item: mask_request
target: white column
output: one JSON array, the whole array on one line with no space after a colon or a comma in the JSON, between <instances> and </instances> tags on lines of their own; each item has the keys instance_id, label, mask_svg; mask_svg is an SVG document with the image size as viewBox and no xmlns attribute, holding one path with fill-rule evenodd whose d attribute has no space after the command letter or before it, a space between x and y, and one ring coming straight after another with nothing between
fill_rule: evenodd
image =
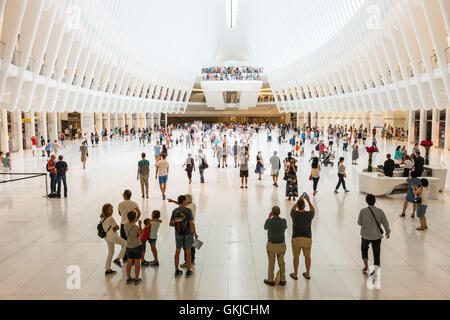
<instances>
[{"instance_id":1,"label":"white column","mask_svg":"<svg viewBox=\"0 0 450 320\"><path fill-rule=\"evenodd\" d=\"M47 140L48 135L47 132L47 113L46 111L42 111L39 115L39 139L37 139L38 141L41 137L45 140Z\"/></svg>"},{"instance_id":2,"label":"white column","mask_svg":"<svg viewBox=\"0 0 450 320\"><path fill-rule=\"evenodd\" d=\"M16 110L11 112L12 118L12 130L13 148L12 152L18 152L23 150L23 143L22 122L22 113L20 110Z\"/></svg>"},{"instance_id":3,"label":"white column","mask_svg":"<svg viewBox=\"0 0 450 320\"><path fill-rule=\"evenodd\" d=\"M151 129L154 130L154 115L155 114L151 113Z\"/></svg>"},{"instance_id":4,"label":"white column","mask_svg":"<svg viewBox=\"0 0 450 320\"><path fill-rule=\"evenodd\" d=\"M30 111L32 112L26 112L25 115L25 142L24 149L30 149L31 147L31 142L30 138L35 135L34 131L35 127L34 120L34 112Z\"/></svg>"},{"instance_id":5,"label":"white column","mask_svg":"<svg viewBox=\"0 0 450 320\"><path fill-rule=\"evenodd\" d=\"M101 132L103 129L103 113L101 112L97 113L96 112L94 116L95 118L95 132L98 132L96 133L101 134Z\"/></svg>"},{"instance_id":6,"label":"white column","mask_svg":"<svg viewBox=\"0 0 450 320\"><path fill-rule=\"evenodd\" d=\"M165 129L167 129L168 123L168 115L166 111L165 116Z\"/></svg>"},{"instance_id":7,"label":"white column","mask_svg":"<svg viewBox=\"0 0 450 320\"><path fill-rule=\"evenodd\" d=\"M413 110L409 110L408 113L408 142L410 143L414 143L415 141L414 137L415 121L415 111Z\"/></svg>"},{"instance_id":8,"label":"white column","mask_svg":"<svg viewBox=\"0 0 450 320\"><path fill-rule=\"evenodd\" d=\"M161 126L161 113L158 113L158 119L157 124L159 129Z\"/></svg>"},{"instance_id":9,"label":"white column","mask_svg":"<svg viewBox=\"0 0 450 320\"><path fill-rule=\"evenodd\" d=\"M445 134L445 150L450 150L450 107L447 107L446 111Z\"/></svg>"},{"instance_id":10,"label":"white column","mask_svg":"<svg viewBox=\"0 0 450 320\"><path fill-rule=\"evenodd\" d=\"M127 125L128 123L128 129L131 130L132 126L133 128L132 121L132 117L133 117L132 113L130 113L129 112L128 117L127 121L128 119Z\"/></svg>"},{"instance_id":11,"label":"white column","mask_svg":"<svg viewBox=\"0 0 450 320\"><path fill-rule=\"evenodd\" d=\"M120 125L123 130L125 130L126 124L126 115L127 114L123 113L121 115Z\"/></svg>"},{"instance_id":12,"label":"white column","mask_svg":"<svg viewBox=\"0 0 450 320\"><path fill-rule=\"evenodd\" d=\"M435 108L435 109L432 110L432 123L431 134L432 138L431 139L435 148L438 148L439 144L439 110Z\"/></svg>"},{"instance_id":13,"label":"white column","mask_svg":"<svg viewBox=\"0 0 450 320\"><path fill-rule=\"evenodd\" d=\"M48 123L50 137L48 138L53 142L58 140L58 125L57 112L55 111L50 113L49 114L49 125Z\"/></svg>"},{"instance_id":14,"label":"white column","mask_svg":"<svg viewBox=\"0 0 450 320\"><path fill-rule=\"evenodd\" d=\"M5 109L0 109L0 150L5 153L10 151L9 150L8 125L7 114L7 110Z\"/></svg>"},{"instance_id":15,"label":"white column","mask_svg":"<svg viewBox=\"0 0 450 320\"><path fill-rule=\"evenodd\" d=\"M426 112L428 112L424 109L420 109L420 118L419 137L419 143L427 138L426 137Z\"/></svg>"},{"instance_id":16,"label":"white column","mask_svg":"<svg viewBox=\"0 0 450 320\"><path fill-rule=\"evenodd\" d=\"M107 118L106 123L106 128L105 126L107 136L109 137L110 132L111 128L111 113L109 112L107 113L106 114Z\"/></svg>"}]
</instances>

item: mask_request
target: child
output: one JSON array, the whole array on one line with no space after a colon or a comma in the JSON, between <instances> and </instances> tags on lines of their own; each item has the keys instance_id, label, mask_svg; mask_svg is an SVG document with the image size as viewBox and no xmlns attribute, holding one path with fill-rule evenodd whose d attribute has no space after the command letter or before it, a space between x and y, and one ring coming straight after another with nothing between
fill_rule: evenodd
<instances>
[{"instance_id":1,"label":"child","mask_svg":"<svg viewBox=\"0 0 450 320\"><path fill-rule=\"evenodd\" d=\"M298 141L296 143L295 149L296 147L296 155L298 158L299 154L300 148Z\"/></svg>"},{"instance_id":2,"label":"child","mask_svg":"<svg viewBox=\"0 0 450 320\"><path fill-rule=\"evenodd\" d=\"M139 276L140 272L140 262L142 254L142 245L141 241L139 237L142 236L143 232L141 227L142 223L139 219L139 226L136 225L137 220L137 216L135 211L130 211L127 215L129 222L124 227L127 240L126 256L128 257L128 261L126 270L127 274L127 279L126 284L128 285L133 283L138 286L142 280ZM135 268L135 279L131 278L131 270L133 263Z\"/></svg>"},{"instance_id":3,"label":"child","mask_svg":"<svg viewBox=\"0 0 450 320\"><path fill-rule=\"evenodd\" d=\"M151 222L149 218L147 218L143 220L144 226L142 234L140 238L140 239L142 243L142 249L141 262L141 266L146 267L150 265L150 262L146 261L145 259L146 245L146 241L150 240L149 239L150 234Z\"/></svg>"},{"instance_id":4,"label":"child","mask_svg":"<svg viewBox=\"0 0 450 320\"><path fill-rule=\"evenodd\" d=\"M303 157L304 157L304 142L302 141L300 141L300 156Z\"/></svg>"},{"instance_id":5,"label":"child","mask_svg":"<svg viewBox=\"0 0 450 320\"><path fill-rule=\"evenodd\" d=\"M153 253L154 260L150 262L151 267L152 266L159 266L158 255L156 247L157 238L157 234L161 223L160 216L160 211L156 210L152 211L151 228L149 239L148 241L151 247L152 255Z\"/></svg>"}]
</instances>

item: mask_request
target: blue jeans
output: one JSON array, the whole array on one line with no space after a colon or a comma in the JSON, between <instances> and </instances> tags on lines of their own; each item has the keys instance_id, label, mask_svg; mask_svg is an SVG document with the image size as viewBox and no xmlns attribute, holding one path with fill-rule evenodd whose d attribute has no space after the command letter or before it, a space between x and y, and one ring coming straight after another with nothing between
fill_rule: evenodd
<instances>
[{"instance_id":1,"label":"blue jeans","mask_svg":"<svg viewBox=\"0 0 450 320\"><path fill-rule=\"evenodd\" d=\"M56 188L57 174L55 173L50 173L50 178L51 182L50 180L51 194L56 193Z\"/></svg>"},{"instance_id":2,"label":"blue jeans","mask_svg":"<svg viewBox=\"0 0 450 320\"><path fill-rule=\"evenodd\" d=\"M67 197L67 189L66 176L57 176L57 195L60 196L61 196L61 181L63 182L64 188L64 196Z\"/></svg>"},{"instance_id":3,"label":"blue jeans","mask_svg":"<svg viewBox=\"0 0 450 320\"><path fill-rule=\"evenodd\" d=\"M204 181L204 173L205 169L203 169L199 168L200 176L202 181Z\"/></svg>"}]
</instances>

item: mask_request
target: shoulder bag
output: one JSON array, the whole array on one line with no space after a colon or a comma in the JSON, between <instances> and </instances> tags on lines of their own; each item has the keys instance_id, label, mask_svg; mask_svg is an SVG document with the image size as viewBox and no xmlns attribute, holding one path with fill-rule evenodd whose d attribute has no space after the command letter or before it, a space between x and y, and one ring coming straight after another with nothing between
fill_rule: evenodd
<instances>
[{"instance_id":1,"label":"shoulder bag","mask_svg":"<svg viewBox=\"0 0 450 320\"><path fill-rule=\"evenodd\" d=\"M384 232L377 220L371 208L369 206L368 208L370 211L379 229L381 233L382 236L384 233Z\"/></svg>"}]
</instances>

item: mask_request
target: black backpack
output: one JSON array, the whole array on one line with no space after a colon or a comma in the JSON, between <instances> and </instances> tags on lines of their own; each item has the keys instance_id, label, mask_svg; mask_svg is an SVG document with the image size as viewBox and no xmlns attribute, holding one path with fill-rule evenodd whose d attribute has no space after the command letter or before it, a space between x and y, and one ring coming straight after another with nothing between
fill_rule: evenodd
<instances>
[{"instance_id":1,"label":"black backpack","mask_svg":"<svg viewBox=\"0 0 450 320\"><path fill-rule=\"evenodd\" d=\"M175 209L174 226L177 234L185 234L188 228L188 220L187 220L185 215L180 208L177 208Z\"/></svg>"},{"instance_id":2,"label":"black backpack","mask_svg":"<svg viewBox=\"0 0 450 320\"><path fill-rule=\"evenodd\" d=\"M107 219L105 218L102 222L101 220L97 226L98 236L103 239L104 238L105 238L108 231L109 231L111 227L111 225L105 233L105 231L103 227L103 222Z\"/></svg>"},{"instance_id":3,"label":"black backpack","mask_svg":"<svg viewBox=\"0 0 450 320\"><path fill-rule=\"evenodd\" d=\"M319 151L320 149L320 145L318 144L315 149L317 150L315 151Z\"/></svg>"}]
</instances>

